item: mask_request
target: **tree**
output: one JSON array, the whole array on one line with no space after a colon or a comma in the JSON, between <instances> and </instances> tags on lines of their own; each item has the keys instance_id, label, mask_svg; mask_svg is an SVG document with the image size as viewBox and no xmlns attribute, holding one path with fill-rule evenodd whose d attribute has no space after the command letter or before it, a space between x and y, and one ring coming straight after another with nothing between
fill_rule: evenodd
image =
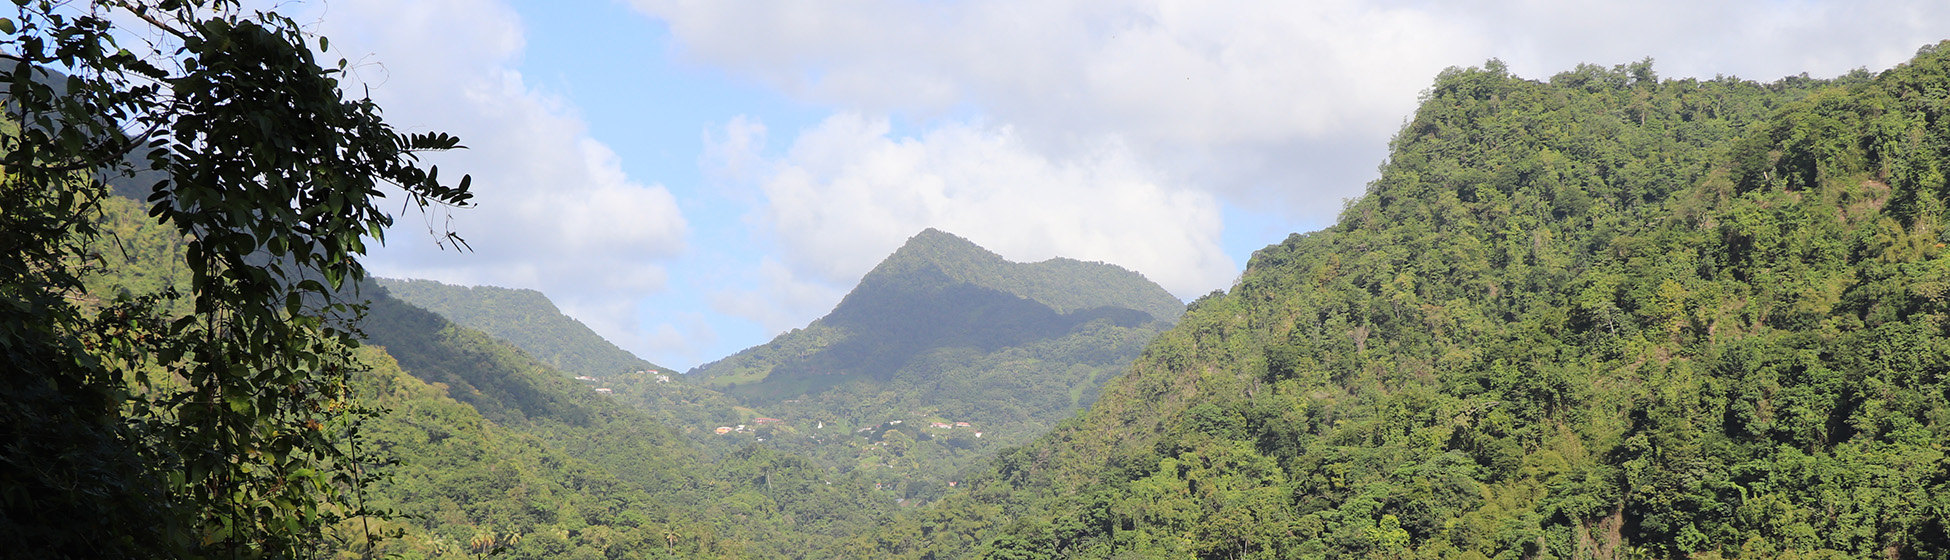
<instances>
[{"instance_id":1,"label":"tree","mask_svg":"<svg viewBox=\"0 0 1950 560\"><path fill-rule=\"evenodd\" d=\"M291 556L302 552L326 523L361 514L353 419L359 409L344 391L355 341L344 320L360 311L339 289L365 276L359 258L393 218L377 205L389 184L419 209L467 205L469 178L447 185L416 154L461 147L452 135L397 133L370 99L346 99L338 79L347 65L320 66L310 45L326 50L329 44L278 13L245 9L237 0L103 0L90 3L20 0L12 17L0 18L0 86L5 88L6 123L0 133L0 434L0 535L10 546L55 557L148 556ZM188 293L90 294L81 287L113 242L94 223L108 191L103 181L142 176L159 178L145 190L150 215L187 239ZM175 317L162 311L168 299L192 299L193 312ZM465 244L450 231L442 241Z\"/></svg>"}]
</instances>

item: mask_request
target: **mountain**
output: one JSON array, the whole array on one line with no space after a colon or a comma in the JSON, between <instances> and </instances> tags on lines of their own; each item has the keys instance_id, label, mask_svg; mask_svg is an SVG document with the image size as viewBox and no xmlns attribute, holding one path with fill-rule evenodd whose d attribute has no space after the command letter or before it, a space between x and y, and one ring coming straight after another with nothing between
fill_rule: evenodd
<instances>
[{"instance_id":1,"label":"mountain","mask_svg":"<svg viewBox=\"0 0 1950 560\"><path fill-rule=\"evenodd\" d=\"M1648 61L1609 68L1585 65L1540 82L1511 76L1501 63L1442 72L1395 140L1377 181L1328 228L1258 250L1235 289L1196 301L1086 412L1025 446L1005 452L934 506L856 540L861 556L885 558L1697 558L1764 557L1943 558L1950 554L1950 337L1950 256L1944 227L1950 136L1950 41L1878 76L1859 71L1831 80L1659 80Z\"/></svg>"},{"instance_id":2,"label":"mountain","mask_svg":"<svg viewBox=\"0 0 1950 560\"><path fill-rule=\"evenodd\" d=\"M505 342L394 298L380 288L361 292L371 299L363 326L373 371L359 379L367 405L382 408L364 427L388 465L378 471L386 477L370 491L374 505L406 515L384 522L384 528L407 529L407 538L381 548L407 556L490 552L498 545L520 557L673 555L678 557L799 558L814 555L888 518L894 499L870 490L871 480L841 475L802 458L766 449L741 449L708 457L654 412L639 410L607 395L614 389L575 379ZM360 533L340 527L348 546Z\"/></svg>"},{"instance_id":3,"label":"mountain","mask_svg":"<svg viewBox=\"0 0 1950 560\"><path fill-rule=\"evenodd\" d=\"M929 227L913 237L862 279L861 288L884 288L891 284L916 284L917 277L933 282L973 285L1008 293L1043 305L1060 314L1106 308L1138 310L1165 322L1174 321L1183 311L1183 302L1135 272L1117 266L1058 257L1035 263L1013 263L963 238ZM857 291L847 299L861 305L875 296ZM850 308L844 300L835 313L844 312Z\"/></svg>"},{"instance_id":4,"label":"mountain","mask_svg":"<svg viewBox=\"0 0 1950 560\"><path fill-rule=\"evenodd\" d=\"M1098 388L1135 358L1143 345L1183 313L1181 304L1166 291L1133 272L1107 264L1058 259L1029 264L1011 262L963 238L931 229L921 232L876 267L826 316L764 344L692 370L674 385L649 387L632 394L697 410L734 411L703 396L656 397L695 384L721 391L747 411L722 439L731 442L760 442L821 460L847 473L863 469L905 499L926 500L950 488L962 467L977 464L992 450L1026 441L1095 399Z\"/></svg>"},{"instance_id":5,"label":"mountain","mask_svg":"<svg viewBox=\"0 0 1950 560\"><path fill-rule=\"evenodd\" d=\"M602 338L577 320L562 314L545 295L537 291L483 286L456 286L433 281L377 278L367 292L387 295L373 300L367 329L418 377L447 385L457 398L501 422L535 413L550 414L561 405L548 401L543 395L568 394L567 386L607 389L617 402L621 402L703 445L706 462L742 448L707 436L715 426L734 425L762 415L709 387L672 381L679 374L640 359ZM587 412L572 407L554 415L572 419L587 416ZM469 337L465 352L454 352L446 342ZM531 372L545 368L562 379L536 379ZM505 364L490 372L480 371L480 363ZM504 365L533 360L542 363L523 366Z\"/></svg>"},{"instance_id":6,"label":"mountain","mask_svg":"<svg viewBox=\"0 0 1950 560\"><path fill-rule=\"evenodd\" d=\"M603 382L580 381L506 342L390 296L387 289L368 282L340 293L369 303L359 327L366 345L354 350L361 368L347 375L348 398L318 416L317 433L351 444L341 448L371 482L357 493L358 504L390 515L352 517L327 526L318 547L323 557L475 558L492 555L532 558L676 557L691 558L827 558L851 536L888 521L898 500L863 476L842 474L806 458L756 446L707 453L658 414L628 405L604 392ZM191 312L188 302L167 293L187 287L188 273L179 266L186 240L171 227L146 218L144 204L121 196L103 199L98 224L105 234L91 243L99 265L89 268L80 301L98 306L124 296L153 299L171 315ZM625 381L652 374L642 371L608 379Z\"/></svg>"},{"instance_id":7,"label":"mountain","mask_svg":"<svg viewBox=\"0 0 1950 560\"><path fill-rule=\"evenodd\" d=\"M458 286L427 280L380 278L375 282L401 301L432 311L453 322L510 342L545 363L577 376L604 377L638 371L675 372L646 361L606 340L582 323L565 315L543 294L537 291L486 286Z\"/></svg>"},{"instance_id":8,"label":"mountain","mask_svg":"<svg viewBox=\"0 0 1950 560\"><path fill-rule=\"evenodd\" d=\"M1153 323L1168 323L1182 314L1182 305L1172 295L1135 273L1112 265L1057 259L1032 264L1012 263L962 238L930 228L918 234L867 274L832 312L803 329L788 332L769 343L693 369L688 375L713 386L728 387L739 396L759 402L816 394L840 384L860 380L887 382L931 352L971 349L984 354L1072 334L1089 325L1102 324L1126 328Z\"/></svg>"}]
</instances>

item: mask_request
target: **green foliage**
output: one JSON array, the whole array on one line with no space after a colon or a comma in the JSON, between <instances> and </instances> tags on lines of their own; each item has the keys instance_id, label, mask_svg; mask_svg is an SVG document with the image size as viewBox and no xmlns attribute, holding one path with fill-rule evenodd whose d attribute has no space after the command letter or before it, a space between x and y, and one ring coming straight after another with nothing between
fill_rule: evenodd
<instances>
[{"instance_id":1,"label":"green foliage","mask_svg":"<svg viewBox=\"0 0 1950 560\"><path fill-rule=\"evenodd\" d=\"M406 374L388 355L369 347L359 356L372 370L354 376L353 387L360 400L385 410L363 424L366 445L386 461L371 468L383 478L367 491L368 504L393 516L352 520L332 528L325 544L341 557L354 558L370 554L419 558L557 558L562 557L747 558L745 545L692 511L667 488L657 491L620 472L564 448L564 429L526 430L498 423L480 415L474 407L448 397L449 391ZM666 442L622 446L656 461L674 450L681 458L683 449ZM363 536L368 530L396 536L369 548ZM596 435L596 431L568 429L575 437Z\"/></svg>"},{"instance_id":2,"label":"green foliage","mask_svg":"<svg viewBox=\"0 0 1950 560\"><path fill-rule=\"evenodd\" d=\"M354 340L332 317L353 309L331 298L333 288L364 275L357 259L390 219L377 202L381 185L397 186L416 207L465 204L468 180L445 186L415 153L457 148L457 140L443 134L400 134L387 125L371 101L344 99L334 70L317 65L301 25L274 13L250 11L228 0L180 2L98 2L84 12L64 2L22 1L0 27L0 78L9 101L0 147L0 356L6 363L0 382L0 487L6 488L0 530L12 547L50 557L159 556L290 556L302 553L330 521L360 511L350 491L363 484L341 428L358 414L345 400L345 374ZM132 227L126 220L101 221L107 191L100 176L140 172L162 178L146 190L148 215L174 232ZM94 279L111 257L102 242L132 231L124 240L142 252L180 242L183 250L147 278ZM140 19L157 39L155 55L144 58L116 46L131 34L113 23Z\"/></svg>"},{"instance_id":3,"label":"green foliage","mask_svg":"<svg viewBox=\"0 0 1950 560\"><path fill-rule=\"evenodd\" d=\"M675 422L690 422L707 448L723 449L751 441L805 456L845 473L860 473L904 503L929 502L950 491L966 471L1000 448L1023 443L1096 399L1099 388L1137 356L1143 345L1183 312L1176 298L1140 276L1114 266L1057 259L1033 264L1012 263L961 238L931 229L920 233L873 270L831 313L809 325L665 383L626 383L633 400ZM784 420L754 429L718 435L713 428L751 424L759 416ZM724 395L704 395L696 380Z\"/></svg>"},{"instance_id":4,"label":"green foliage","mask_svg":"<svg viewBox=\"0 0 1950 560\"><path fill-rule=\"evenodd\" d=\"M871 482L765 446L721 449L709 457L666 421L683 418L651 407L621 405L642 389L619 383L640 380L668 390L679 385L646 380L649 370L592 382L576 380L508 344L372 289L375 296L361 327L369 343L386 351L404 374L391 383L409 388L425 382L443 404L379 402L389 410L369 422L368 433L406 434L396 438L379 437L396 466L380 471L390 478L372 493L374 502L407 515L385 526L408 529L403 539L381 548L402 554L478 553L495 547L471 545L477 537L497 540L515 557L551 558L573 553L607 556L779 558L824 557L847 537L885 520L893 512L893 498L871 490ZM417 419L409 416L428 409L453 411L438 418ZM601 384L614 384L613 397L596 392Z\"/></svg>"},{"instance_id":5,"label":"green foliage","mask_svg":"<svg viewBox=\"0 0 1950 560\"><path fill-rule=\"evenodd\" d=\"M752 445L708 457L652 414L625 407L506 343L390 297L367 283L340 295L373 297L359 326L367 345L355 351L360 368L347 375L346 407L358 412L324 420L320 430L332 438L359 438L347 465L359 478L377 481L350 497L355 504L306 543L313 553L346 558L385 555L422 558L693 557L744 558L832 557L845 538L887 520L897 498L872 489L873 480L841 474L800 457ZM173 286L188 281L185 275L170 273L186 247L173 229L142 218L140 205L128 199L103 198L102 235L91 249L104 265L82 281L112 294L131 286Z\"/></svg>"},{"instance_id":6,"label":"green foliage","mask_svg":"<svg viewBox=\"0 0 1950 560\"><path fill-rule=\"evenodd\" d=\"M1381 176L1334 227L1260 250L1233 292L1202 298L1081 416L1019 450L1004 452L967 491L855 543L879 557L1013 557L1023 550L1057 551L1063 557L1339 558L1940 557L1950 553L1950 456L1950 359L1944 292L1944 162L1949 160L1950 50L1938 46L1881 75L1854 74L1830 81L1658 80L1647 62L1609 68L1585 65L1542 82L1515 79L1499 63L1441 74L1395 142ZM1079 495L1110 504L1108 524ZM989 543L987 548L942 548L940 541ZM975 516L989 523L973 529L956 523ZM941 535L900 541L885 535Z\"/></svg>"},{"instance_id":7,"label":"green foliage","mask_svg":"<svg viewBox=\"0 0 1950 560\"><path fill-rule=\"evenodd\" d=\"M434 312L457 324L481 331L511 343L543 362L573 375L603 378L638 371L675 372L649 363L605 340L579 321L562 314L541 292L484 286L454 286L428 280L377 279L377 284L397 299Z\"/></svg>"},{"instance_id":8,"label":"green foliage","mask_svg":"<svg viewBox=\"0 0 1950 560\"><path fill-rule=\"evenodd\" d=\"M806 459L762 447L725 450L710 458L668 426L660 415L624 406L506 343L390 297L385 290L364 284L345 290L341 297L373 297L358 325L366 343L356 358L368 367L349 375L347 402L365 412L326 422L322 430L337 437L361 436L351 467L356 475L379 480L353 497L362 510L347 510L342 522L330 523L308 544L322 554L351 558L374 554L432 558L497 556L521 558L591 557L754 558L818 557L891 514L895 497L872 489L872 481L835 472ZM97 240L103 270L83 280L108 292L134 285L170 286L188 279L168 272L186 248L174 230L142 218L138 203L104 198L102 228L115 233ZM650 374L641 372L608 380L625 381Z\"/></svg>"},{"instance_id":9,"label":"green foliage","mask_svg":"<svg viewBox=\"0 0 1950 560\"><path fill-rule=\"evenodd\" d=\"M447 396L472 407L483 417L497 424L554 439L570 454L602 466L651 490L670 490L688 484L684 471L699 459L689 445L656 420L602 396L589 387L532 358L510 344L451 323L433 313L385 296L372 301L361 327L368 343L384 348L408 374L444 389Z\"/></svg>"}]
</instances>

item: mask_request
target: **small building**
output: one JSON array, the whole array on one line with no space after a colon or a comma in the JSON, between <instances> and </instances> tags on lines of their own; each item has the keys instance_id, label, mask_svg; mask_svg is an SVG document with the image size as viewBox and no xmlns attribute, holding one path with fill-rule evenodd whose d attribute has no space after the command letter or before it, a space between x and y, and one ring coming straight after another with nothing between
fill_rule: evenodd
<instances>
[{"instance_id":1,"label":"small building","mask_svg":"<svg viewBox=\"0 0 1950 560\"><path fill-rule=\"evenodd\" d=\"M983 433L984 432L975 432L975 437L980 438L982 437Z\"/></svg>"},{"instance_id":2,"label":"small building","mask_svg":"<svg viewBox=\"0 0 1950 560\"><path fill-rule=\"evenodd\" d=\"M941 422L932 422L929 427L940 429L952 429L954 426L950 424Z\"/></svg>"},{"instance_id":3,"label":"small building","mask_svg":"<svg viewBox=\"0 0 1950 560\"><path fill-rule=\"evenodd\" d=\"M669 375L664 375L660 374L655 377L657 383L668 383L672 380Z\"/></svg>"},{"instance_id":4,"label":"small building","mask_svg":"<svg viewBox=\"0 0 1950 560\"><path fill-rule=\"evenodd\" d=\"M966 428L971 427L971 423L963 421L959 421L954 423L954 427L959 428Z\"/></svg>"},{"instance_id":5,"label":"small building","mask_svg":"<svg viewBox=\"0 0 1950 560\"><path fill-rule=\"evenodd\" d=\"M715 429L715 433L721 435L731 432L733 428L726 426L722 426Z\"/></svg>"},{"instance_id":6,"label":"small building","mask_svg":"<svg viewBox=\"0 0 1950 560\"><path fill-rule=\"evenodd\" d=\"M602 394L612 394L613 392L612 388L603 387L595 388L595 392Z\"/></svg>"},{"instance_id":7,"label":"small building","mask_svg":"<svg viewBox=\"0 0 1950 560\"><path fill-rule=\"evenodd\" d=\"M783 420L775 418L763 417L754 419L753 424L758 425L777 423L782 423Z\"/></svg>"},{"instance_id":8,"label":"small building","mask_svg":"<svg viewBox=\"0 0 1950 560\"><path fill-rule=\"evenodd\" d=\"M575 379L582 381L595 381L596 379L592 377L588 376L576 376Z\"/></svg>"}]
</instances>

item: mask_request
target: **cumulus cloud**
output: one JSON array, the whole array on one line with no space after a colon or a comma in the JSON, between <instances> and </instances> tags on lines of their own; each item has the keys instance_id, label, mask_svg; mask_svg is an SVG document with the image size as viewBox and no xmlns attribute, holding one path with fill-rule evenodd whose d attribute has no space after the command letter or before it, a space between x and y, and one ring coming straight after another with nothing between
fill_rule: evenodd
<instances>
[{"instance_id":1,"label":"cumulus cloud","mask_svg":"<svg viewBox=\"0 0 1950 560\"><path fill-rule=\"evenodd\" d=\"M1626 3L1587 1L1565 2L1476 0L1427 4L1427 9L1442 19L1468 27L1473 34L1488 38L1483 56L1499 56L1520 73L1543 78L1579 63L1615 64L1653 56L1664 75L1708 78L1722 74L1767 81L1805 72L1815 76L1834 76L1859 67L1881 70L1912 57L1919 47L1945 39L1942 31L1950 21L1950 4L1919 0L1817 1L1740 0L1721 2L1666 0Z\"/></svg>"},{"instance_id":2,"label":"cumulus cloud","mask_svg":"<svg viewBox=\"0 0 1950 560\"><path fill-rule=\"evenodd\" d=\"M478 207L424 217L409 209L388 235L388 244L372 254L368 265L380 275L538 289L550 295L563 310L624 347L641 352L668 336L639 329L639 301L665 287L667 272L658 263L683 251L688 228L673 196L662 186L637 182L623 173L617 153L588 135L583 119L565 101L529 86L513 68L524 44L520 19L507 5L465 0L340 0L321 7L319 31L333 40L334 54L352 59L356 78L387 111L388 121L407 131L450 131L470 149L430 156L448 178L471 173ZM440 249L426 230L451 228L465 236L473 252Z\"/></svg>"},{"instance_id":3,"label":"cumulus cloud","mask_svg":"<svg viewBox=\"0 0 1950 560\"><path fill-rule=\"evenodd\" d=\"M811 4L785 1L633 0L638 9L667 23L684 57L741 72L804 99L871 114L934 114L972 107L990 121L1011 126L1035 151L1060 158L1091 150L1106 136L1117 138L1156 169L1242 204L1277 204L1296 215L1317 218L1338 210L1341 198L1358 195L1385 153L1385 143L1413 109L1417 96L1444 67L1474 65L1498 56L1519 72L1540 79L1583 62L1617 64L1655 56L1666 75L1739 75L1765 80L1805 71L1830 76L1860 66L1882 68L1903 60L1950 25L1950 4L1923 1L1821 2L1655 0L1650 2L1503 0L1448 1L1252 0L1219 5L1197 0L1132 0L937 2L882 0Z\"/></svg>"},{"instance_id":4,"label":"cumulus cloud","mask_svg":"<svg viewBox=\"0 0 1950 560\"><path fill-rule=\"evenodd\" d=\"M914 138L892 136L888 119L842 112L799 135L782 158L762 161L762 168L751 172L766 202L755 217L781 247L781 265L769 268L776 293L792 293L791 300L832 302L818 291L795 287L812 281L847 287L916 232L932 227L958 234L1016 261L1036 261L1058 256L1108 262L1138 270L1175 293L1192 294L1229 281L1238 268L1218 245L1221 223L1218 201L1209 193L1170 186L1148 175L1133 153L1120 143L1106 142L1087 152L1056 160L1032 150L1012 127L965 123L945 124Z\"/></svg>"},{"instance_id":5,"label":"cumulus cloud","mask_svg":"<svg viewBox=\"0 0 1950 560\"><path fill-rule=\"evenodd\" d=\"M693 362L707 358L714 359L720 356L701 356L698 350L717 344L718 334L704 314L697 312L677 312L669 315L670 321L658 323L649 329L645 339L655 363L669 367L676 367L678 363L669 361L669 357L677 357Z\"/></svg>"},{"instance_id":6,"label":"cumulus cloud","mask_svg":"<svg viewBox=\"0 0 1950 560\"><path fill-rule=\"evenodd\" d=\"M758 265L757 274L761 283L756 289L735 289L721 290L710 294L710 304L714 311L751 320L757 323L770 335L805 325L811 320L830 310L845 293L845 287L838 283L803 277L776 259L767 257Z\"/></svg>"},{"instance_id":7,"label":"cumulus cloud","mask_svg":"<svg viewBox=\"0 0 1950 560\"><path fill-rule=\"evenodd\" d=\"M1420 10L1349 1L1244 3L1219 10L1204 2L1069 2L1017 1L946 3L881 0L812 6L787 2L730 3L677 0L639 0L636 6L667 22L685 56L743 72L805 99L872 114L899 112L927 116L971 105L993 122L1008 124L1029 148L1056 158L1086 157L1112 137L1157 170L1241 200L1274 200L1300 208L1336 210L1342 198L1357 194L1382 153L1382 144L1436 71L1455 63L1454 52L1428 48L1432 43L1461 44L1477 52L1481 41ZM1340 162L1358 154L1369 162L1351 169Z\"/></svg>"},{"instance_id":8,"label":"cumulus cloud","mask_svg":"<svg viewBox=\"0 0 1950 560\"><path fill-rule=\"evenodd\" d=\"M1500 58L1520 75L1543 79L1581 63L1620 64L1652 56L1665 76L1737 75L1765 81L1800 72L1829 77L1861 66L1879 70L1904 60L1950 25L1950 4L1920 1L1698 1L1390 0L1248 0L1217 5L1200 0L1000 0L977 2L891 0L809 3L785 1L631 0L636 9L668 25L677 57L734 72L840 114L798 135L780 161L724 166L759 173L758 219L783 249L781 262L798 282L848 283L920 226L935 226L960 233L1015 259L1033 259L1055 254L1114 262L1140 270L1184 297L1226 285L1234 265L1216 253L1219 201L1300 222L1324 223L1373 178L1390 138L1413 112L1418 96L1442 69ZM724 145L762 145L764 129L742 119L726 126ZM890 115L920 124L921 132L897 137L887 132Z\"/></svg>"},{"instance_id":9,"label":"cumulus cloud","mask_svg":"<svg viewBox=\"0 0 1950 560\"><path fill-rule=\"evenodd\" d=\"M1226 286L1238 267L1219 249L1223 205L1276 214L1293 223L1322 223L1363 190L1420 93L1441 69L1500 58L1521 75L1542 79L1582 62L1617 64L1654 56L1663 76L1735 75L1764 80L1804 72L1819 76L1897 64L1950 26L1950 3L1914 1L1653 0L1631 3L1525 0L1243 0L1219 6L1196 0L787 1L631 0L632 6L664 24L678 58L756 81L833 115L804 130L769 131L758 118L737 118L708 133L702 164L720 196L753 208L747 219L770 255L752 266L756 288L708 295L712 310L751 318L775 331L823 313L865 270L922 227L952 230L1018 261L1062 256L1110 262L1138 270L1183 297ZM665 289L668 260L684 250L689 228L667 189L626 177L615 153L589 137L574 107L529 85L513 67L523 48L521 21L502 3L459 0L340 0L324 5L320 28L354 62L396 125L458 133L473 150L437 156L444 169L475 174L482 208L455 212L452 225L472 242L476 253L439 252L410 217L371 262L380 273L543 289L575 316L632 350L674 347L712 336L707 323L682 319L649 329L636 328L643 294Z\"/></svg>"}]
</instances>

